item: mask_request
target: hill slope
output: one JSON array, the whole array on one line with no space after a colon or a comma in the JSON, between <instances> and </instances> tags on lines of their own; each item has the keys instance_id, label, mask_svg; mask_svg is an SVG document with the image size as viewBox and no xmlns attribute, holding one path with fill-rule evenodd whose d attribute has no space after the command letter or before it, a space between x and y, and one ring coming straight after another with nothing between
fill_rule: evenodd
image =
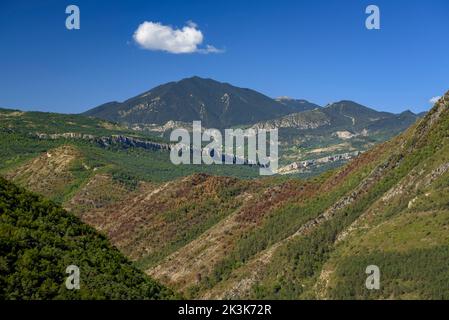
<instances>
[{"instance_id":1,"label":"hill slope","mask_svg":"<svg viewBox=\"0 0 449 320\"><path fill-rule=\"evenodd\" d=\"M78 193L92 178L96 177L97 195L105 194L100 202L104 203L107 198L113 199L137 187L140 181L157 183L192 174L196 172L204 172L243 177L254 177L258 175L258 169L247 166L177 166L171 163L168 141L149 133L132 131L115 123L83 116L36 112L23 112L16 110L0 109L0 173L8 179L21 186L41 194L60 203L65 203Z\"/></svg>"},{"instance_id":2,"label":"hill slope","mask_svg":"<svg viewBox=\"0 0 449 320\"><path fill-rule=\"evenodd\" d=\"M179 249L148 269L148 273L194 297L205 298L282 298L286 299L331 298L355 298L359 299L400 298L438 299L449 298L449 271L446 262L449 257L448 233L449 195L449 92L437 104L422 121L400 136L363 154L341 169L304 182L291 183L266 181L265 191L259 191L263 196L247 202L245 207L237 208L228 220L224 220L187 245ZM379 266L382 276L380 290L369 291L365 286L365 267L373 264ZM231 225L233 231L225 229L225 225Z\"/></svg>"},{"instance_id":3,"label":"hill slope","mask_svg":"<svg viewBox=\"0 0 449 320\"><path fill-rule=\"evenodd\" d=\"M446 264L449 253L448 237L449 189L449 93L442 98L422 121L400 136L364 154L333 174L320 185L320 194L307 201L296 202L297 222L289 221L295 227L283 229L277 241L267 241L262 250L254 250L250 258L241 259L242 249L238 249L235 255L222 264L219 279L212 289L206 290L205 297L244 297L267 298L344 298L370 299L405 298L434 299L449 298L449 290L445 284L449 281L449 270ZM381 272L381 289L370 291L365 286L367 265L377 265ZM286 207L277 213L260 230L252 235L253 241L262 239L261 234L268 233L273 240L272 224L290 210ZM246 261L242 267L234 267L237 261Z\"/></svg>"},{"instance_id":4,"label":"hill slope","mask_svg":"<svg viewBox=\"0 0 449 320\"><path fill-rule=\"evenodd\" d=\"M0 299L166 299L174 296L170 291L151 280L131 265L127 259L117 250L111 246L105 237L100 235L92 228L84 224L77 218L51 202L27 192L0 177ZM65 287L66 269L70 264L80 267L80 290L69 290Z\"/></svg>"}]
</instances>

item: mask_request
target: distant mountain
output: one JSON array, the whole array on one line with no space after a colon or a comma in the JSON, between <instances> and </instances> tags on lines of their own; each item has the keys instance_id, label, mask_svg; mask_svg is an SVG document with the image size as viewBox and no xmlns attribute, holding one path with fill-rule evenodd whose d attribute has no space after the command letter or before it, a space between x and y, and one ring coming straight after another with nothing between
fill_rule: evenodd
<instances>
[{"instance_id":1,"label":"distant mountain","mask_svg":"<svg viewBox=\"0 0 449 320\"><path fill-rule=\"evenodd\" d=\"M292 104L284 101L277 101L253 90L233 86L227 83L223 83L210 79L205 79L198 77L194 77L161 85L135 97L122 102L110 102L87 111L84 115L96 117L107 120L130 124L158 124L162 125L171 120L189 122L200 119L205 127L212 127L221 128L245 124L250 124L283 116L301 110L296 103ZM306 101L303 105L311 105Z\"/></svg>"},{"instance_id":2,"label":"distant mountain","mask_svg":"<svg viewBox=\"0 0 449 320\"><path fill-rule=\"evenodd\" d=\"M398 114L377 111L352 101L346 100L330 104L324 107L286 115L279 118L253 124L252 128L265 129L279 128L280 164L296 168L298 161L310 163L328 157L334 160L325 162L329 164L351 158L351 156L372 148L374 144L385 141L405 130L422 117L409 111ZM306 171L311 170L317 172L318 168L308 166Z\"/></svg>"},{"instance_id":3,"label":"distant mountain","mask_svg":"<svg viewBox=\"0 0 449 320\"><path fill-rule=\"evenodd\" d=\"M410 111L406 111L400 114L395 114L387 112L380 112L352 101L340 101L323 107L287 115L279 118L266 121L255 124L254 127L263 128L292 128L301 130L310 129L319 129L327 131L345 130L358 131L366 130L371 131L392 131L399 132L406 129L417 120L420 116L415 114Z\"/></svg>"},{"instance_id":4,"label":"distant mountain","mask_svg":"<svg viewBox=\"0 0 449 320\"><path fill-rule=\"evenodd\" d=\"M371 122L366 124L366 129L370 131L378 131L388 129L392 130L396 132L399 132L408 128L411 124L415 123L417 119L424 117L425 113L421 114L416 114L408 110L401 113L388 116Z\"/></svg>"},{"instance_id":5,"label":"distant mountain","mask_svg":"<svg viewBox=\"0 0 449 320\"><path fill-rule=\"evenodd\" d=\"M337 130L361 131L365 129L378 132L384 130L399 133L407 128L417 120L420 116L409 111L398 115L393 113L377 111L352 101L345 100L322 107L306 100L281 97L274 99L250 89L236 87L229 84L198 77L193 77L174 82L170 82L159 86L123 102L109 102L87 111L83 115L140 127L151 125L163 126L174 121L186 123L196 120L201 120L204 127L225 128L240 125L253 125L257 127L269 127L307 129L329 129L331 133Z\"/></svg>"},{"instance_id":6,"label":"distant mountain","mask_svg":"<svg viewBox=\"0 0 449 320\"><path fill-rule=\"evenodd\" d=\"M357 103L352 101L345 100L330 104L324 108L323 107L323 112L333 119L334 125L338 125L347 124L354 126L358 126L375 121L382 119L387 118L394 116L394 114L386 112L380 112Z\"/></svg>"}]
</instances>

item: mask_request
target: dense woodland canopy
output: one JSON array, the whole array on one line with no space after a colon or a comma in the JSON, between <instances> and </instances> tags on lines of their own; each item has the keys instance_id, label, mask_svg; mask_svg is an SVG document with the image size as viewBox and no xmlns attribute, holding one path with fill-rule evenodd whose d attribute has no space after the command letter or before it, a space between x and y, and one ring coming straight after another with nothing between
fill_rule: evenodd
<instances>
[{"instance_id":1,"label":"dense woodland canopy","mask_svg":"<svg viewBox=\"0 0 449 320\"><path fill-rule=\"evenodd\" d=\"M0 177L0 299L157 299L174 297L170 291L149 278L133 266L117 249L112 247L106 238L71 214L52 202L18 187ZM67 275L65 272L68 265L77 265L80 269L80 290L68 290L65 285Z\"/></svg>"}]
</instances>

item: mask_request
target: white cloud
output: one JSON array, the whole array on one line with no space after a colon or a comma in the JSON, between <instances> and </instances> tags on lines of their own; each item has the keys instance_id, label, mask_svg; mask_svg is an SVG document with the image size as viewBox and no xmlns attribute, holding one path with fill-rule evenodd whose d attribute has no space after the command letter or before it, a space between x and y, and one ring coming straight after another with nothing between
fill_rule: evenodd
<instances>
[{"instance_id":1,"label":"white cloud","mask_svg":"<svg viewBox=\"0 0 449 320\"><path fill-rule=\"evenodd\" d=\"M202 53L221 53L225 51L223 49L219 49L211 45L206 45L206 48L201 48L197 49L197 52Z\"/></svg>"},{"instance_id":2,"label":"white cloud","mask_svg":"<svg viewBox=\"0 0 449 320\"><path fill-rule=\"evenodd\" d=\"M436 96L432 98L428 101L432 104L434 104L438 102L438 100L442 97L440 96Z\"/></svg>"},{"instance_id":3,"label":"white cloud","mask_svg":"<svg viewBox=\"0 0 449 320\"><path fill-rule=\"evenodd\" d=\"M138 27L133 36L134 40L144 49L156 51L164 51L177 54L188 53L218 53L223 51L211 45L207 45L203 48L198 47L202 44L204 37L201 31L194 22L190 21L181 29L175 29L170 26L165 26L158 22L145 21Z\"/></svg>"}]
</instances>

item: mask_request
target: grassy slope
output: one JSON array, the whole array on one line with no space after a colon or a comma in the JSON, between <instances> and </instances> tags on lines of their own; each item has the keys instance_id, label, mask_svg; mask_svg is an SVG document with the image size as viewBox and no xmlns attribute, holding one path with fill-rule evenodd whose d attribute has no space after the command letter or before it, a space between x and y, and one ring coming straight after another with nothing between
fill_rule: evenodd
<instances>
[{"instance_id":1,"label":"grassy slope","mask_svg":"<svg viewBox=\"0 0 449 320\"><path fill-rule=\"evenodd\" d=\"M391 175L398 175L399 181L379 200L370 204L359 220L352 226L351 231L336 246L336 250L325 267L331 272L323 293L332 298L346 298L350 297L367 298L426 298L449 299L449 294L446 284L449 278L449 270L446 262L449 254L448 237L449 221L448 217L449 203L449 116L448 112L449 102L449 94L445 95L445 102L441 101L415 129L407 133L407 139L403 149L399 151L404 157L402 164ZM361 278L358 268L368 261L378 265L383 272L381 290L372 292L365 290L350 283ZM402 175L397 174L402 170Z\"/></svg>"}]
</instances>

